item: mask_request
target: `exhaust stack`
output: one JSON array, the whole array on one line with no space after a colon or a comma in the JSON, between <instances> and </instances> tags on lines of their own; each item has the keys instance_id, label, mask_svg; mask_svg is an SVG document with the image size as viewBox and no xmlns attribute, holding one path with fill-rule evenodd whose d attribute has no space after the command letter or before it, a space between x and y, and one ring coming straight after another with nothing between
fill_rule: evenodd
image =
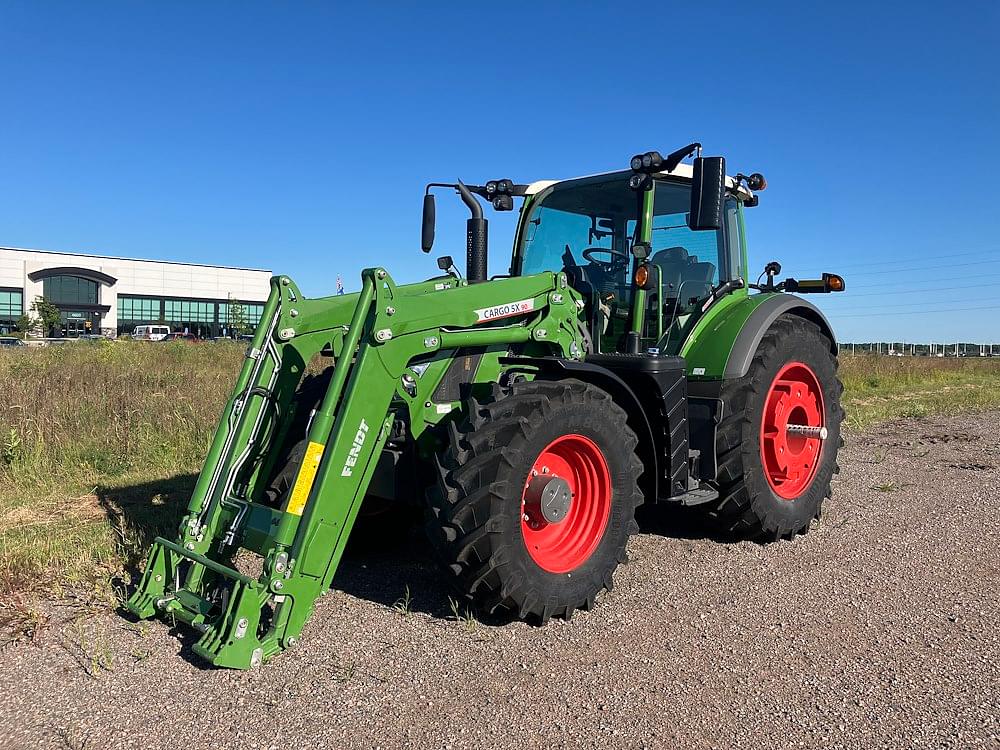
<instances>
[{"instance_id":1,"label":"exhaust stack","mask_svg":"<svg viewBox=\"0 0 1000 750\"><path fill-rule=\"evenodd\" d=\"M481 205L464 183L459 180L456 186L461 198L471 212L471 218L467 220L467 255L466 278L470 284L487 280L488 246L488 220L484 218Z\"/></svg>"}]
</instances>

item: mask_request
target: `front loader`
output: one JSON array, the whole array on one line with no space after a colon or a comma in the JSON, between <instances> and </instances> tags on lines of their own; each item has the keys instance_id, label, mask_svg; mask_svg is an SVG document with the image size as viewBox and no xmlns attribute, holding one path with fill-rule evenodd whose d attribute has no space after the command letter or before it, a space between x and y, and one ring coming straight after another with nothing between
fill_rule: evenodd
<instances>
[{"instance_id":1,"label":"front loader","mask_svg":"<svg viewBox=\"0 0 1000 750\"><path fill-rule=\"evenodd\" d=\"M399 287L384 268L365 269L360 293L308 300L289 277L277 276L175 540L156 538L128 609L139 617L161 616L185 622L201 634L194 652L218 667L249 668L296 644L317 598L329 590L359 512L373 503L420 505L444 575L474 606L540 622L592 607L625 556L636 508L645 502L699 507L731 533L764 541L805 533L829 494L842 420L834 334L817 308L789 293L842 291L844 280L830 273L815 281L773 281L780 268L772 262L755 284L748 284L743 216L765 184L761 175L727 177L722 157L703 157L697 143L664 157L652 151L633 158L628 170L557 182L430 183L424 199L423 250L434 244L434 190L453 189L469 209L465 278L447 255L438 262L442 275ZM509 275L487 279L487 229L480 198L504 211L523 198Z\"/></svg>"}]
</instances>

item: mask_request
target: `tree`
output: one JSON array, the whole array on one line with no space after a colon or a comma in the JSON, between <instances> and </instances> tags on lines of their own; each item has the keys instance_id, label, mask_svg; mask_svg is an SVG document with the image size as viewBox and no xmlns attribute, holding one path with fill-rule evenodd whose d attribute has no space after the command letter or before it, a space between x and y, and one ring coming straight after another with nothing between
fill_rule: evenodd
<instances>
[{"instance_id":1,"label":"tree","mask_svg":"<svg viewBox=\"0 0 1000 750\"><path fill-rule=\"evenodd\" d=\"M238 336L248 327L245 308L238 300L230 296L228 306L227 314L228 328L234 332Z\"/></svg>"},{"instance_id":2,"label":"tree","mask_svg":"<svg viewBox=\"0 0 1000 750\"><path fill-rule=\"evenodd\" d=\"M23 314L16 320L16 328L22 335L26 334L32 327L32 317L28 314Z\"/></svg>"},{"instance_id":3,"label":"tree","mask_svg":"<svg viewBox=\"0 0 1000 750\"><path fill-rule=\"evenodd\" d=\"M40 337L48 335L51 330L61 323L61 313L58 307L49 301L44 296L38 295L32 304L30 313L20 316L17 323L18 329L26 333L31 332L35 335Z\"/></svg>"}]
</instances>

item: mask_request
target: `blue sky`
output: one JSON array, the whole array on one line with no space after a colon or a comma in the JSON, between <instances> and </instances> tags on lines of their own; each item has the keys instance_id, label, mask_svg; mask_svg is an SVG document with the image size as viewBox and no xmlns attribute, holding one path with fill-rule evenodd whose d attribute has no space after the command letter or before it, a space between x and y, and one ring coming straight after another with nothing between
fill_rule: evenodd
<instances>
[{"instance_id":1,"label":"blue sky","mask_svg":"<svg viewBox=\"0 0 1000 750\"><path fill-rule=\"evenodd\" d=\"M789 276L841 270L850 292L820 301L843 339L1000 340L1000 237L993 185L1000 170L1000 92L995 40L1000 37L1000 3L704 3L676 5L644 3L111 3L5 2L0 11L0 244L268 268L291 274L311 296L333 293L338 272L355 289L360 267L381 264L404 282L433 274L434 260L419 251L420 198L425 181L558 178L622 168L631 154L653 148L666 151L695 139L727 157L731 171L763 171L770 186L747 215L752 268L778 258ZM464 254L464 215L456 201L441 198L436 253ZM511 214L491 220L492 271L505 271L510 252Z\"/></svg>"}]
</instances>

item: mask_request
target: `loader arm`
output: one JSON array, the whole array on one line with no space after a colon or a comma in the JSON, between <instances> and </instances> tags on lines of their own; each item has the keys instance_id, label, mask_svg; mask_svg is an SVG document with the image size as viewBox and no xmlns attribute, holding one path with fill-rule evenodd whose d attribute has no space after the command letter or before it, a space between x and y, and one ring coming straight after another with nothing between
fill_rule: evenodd
<instances>
[{"instance_id":1,"label":"loader arm","mask_svg":"<svg viewBox=\"0 0 1000 750\"><path fill-rule=\"evenodd\" d=\"M288 277L273 277L269 297L175 540L155 539L139 584L126 607L141 618L162 614L186 622L202 633L193 651L214 665L246 669L295 644L318 596L329 589L382 450L398 416L393 406L406 409L411 424L429 425L448 418L449 406L442 410L428 397L444 373L448 353L463 347L498 347L512 353L542 353L577 359L583 356L577 296L562 273L545 273L472 285L448 276L398 288L383 268L364 270L360 294L309 300ZM263 497L280 445L287 439L294 392L311 358L322 352L333 354L335 362L329 385L309 424L305 454L292 487L276 508ZM240 571L258 555L259 576ZM414 361L437 362L412 378Z\"/></svg>"}]
</instances>

